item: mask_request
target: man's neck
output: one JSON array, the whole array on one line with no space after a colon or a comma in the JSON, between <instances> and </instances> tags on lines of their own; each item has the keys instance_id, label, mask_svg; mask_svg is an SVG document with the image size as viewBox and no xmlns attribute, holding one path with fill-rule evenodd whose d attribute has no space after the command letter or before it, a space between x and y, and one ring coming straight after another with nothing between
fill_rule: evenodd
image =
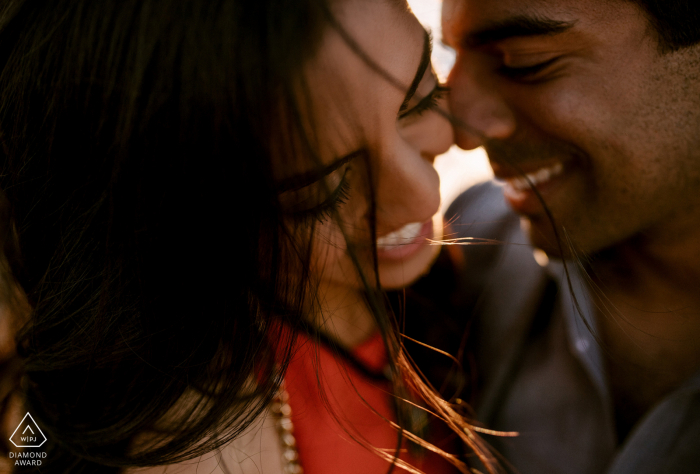
<instances>
[{"instance_id":1,"label":"man's neck","mask_svg":"<svg viewBox=\"0 0 700 474\"><path fill-rule=\"evenodd\" d=\"M590 265L593 281L591 287L598 310L596 317L603 343L610 384L615 403L619 436L621 441L639 418L700 368L700 290L700 235L694 232L672 233L656 239L653 233L641 235L595 256Z\"/></svg>"}]
</instances>

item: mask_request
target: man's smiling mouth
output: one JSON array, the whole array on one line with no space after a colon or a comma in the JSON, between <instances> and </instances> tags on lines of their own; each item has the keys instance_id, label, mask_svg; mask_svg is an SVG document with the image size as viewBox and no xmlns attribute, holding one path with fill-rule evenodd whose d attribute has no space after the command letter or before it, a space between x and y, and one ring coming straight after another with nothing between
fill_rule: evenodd
<instances>
[{"instance_id":1,"label":"man's smiling mouth","mask_svg":"<svg viewBox=\"0 0 700 474\"><path fill-rule=\"evenodd\" d=\"M516 212L526 215L533 215L542 212L542 205L541 198L557 199L552 193L556 192L570 167L561 161L548 160L545 164L538 166L529 164L521 167L522 172L516 172L514 167L505 167L492 162L496 178L504 182L503 193L506 200Z\"/></svg>"},{"instance_id":2,"label":"man's smiling mouth","mask_svg":"<svg viewBox=\"0 0 700 474\"><path fill-rule=\"evenodd\" d=\"M527 173L523 176L514 176L505 179L505 183L515 191L525 191L530 190L532 186L536 187L546 183L563 173L564 167L561 162L558 162L553 165L541 168L533 172Z\"/></svg>"}]
</instances>

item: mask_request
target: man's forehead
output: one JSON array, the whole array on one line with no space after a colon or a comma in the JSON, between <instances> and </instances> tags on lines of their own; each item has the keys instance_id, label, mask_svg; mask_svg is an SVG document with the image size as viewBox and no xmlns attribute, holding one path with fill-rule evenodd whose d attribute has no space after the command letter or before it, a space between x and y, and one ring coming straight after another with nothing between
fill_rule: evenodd
<instances>
[{"instance_id":1,"label":"man's forehead","mask_svg":"<svg viewBox=\"0 0 700 474\"><path fill-rule=\"evenodd\" d=\"M471 23L479 24L485 21L501 21L515 15L558 14L566 14L580 7L581 2L570 0L444 0L443 7L443 20L467 20Z\"/></svg>"},{"instance_id":2,"label":"man's forehead","mask_svg":"<svg viewBox=\"0 0 700 474\"><path fill-rule=\"evenodd\" d=\"M444 0L442 18L446 25L446 33L456 28L464 33L469 33L485 29L508 22L516 18L528 18L546 21L573 23L582 26L594 22L599 24L610 19L610 14L629 2L622 0Z\"/></svg>"}]
</instances>

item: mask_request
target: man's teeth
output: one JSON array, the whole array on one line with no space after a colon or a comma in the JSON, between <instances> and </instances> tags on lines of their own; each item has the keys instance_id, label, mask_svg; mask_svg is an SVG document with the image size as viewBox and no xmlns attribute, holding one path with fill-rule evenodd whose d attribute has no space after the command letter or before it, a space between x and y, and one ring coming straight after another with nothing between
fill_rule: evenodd
<instances>
[{"instance_id":1,"label":"man's teeth","mask_svg":"<svg viewBox=\"0 0 700 474\"><path fill-rule=\"evenodd\" d=\"M555 165L545 168L540 169L535 172L525 174L525 177L522 176L509 178L505 180L512 188L518 191L524 191L531 188L530 182L534 187L547 182L556 176L560 175L563 171L563 165L560 163L556 163Z\"/></svg>"},{"instance_id":2,"label":"man's teeth","mask_svg":"<svg viewBox=\"0 0 700 474\"><path fill-rule=\"evenodd\" d=\"M410 223L391 233L378 238L377 241L377 246L383 249L391 249L411 243L418 237L423 226L423 223Z\"/></svg>"}]
</instances>

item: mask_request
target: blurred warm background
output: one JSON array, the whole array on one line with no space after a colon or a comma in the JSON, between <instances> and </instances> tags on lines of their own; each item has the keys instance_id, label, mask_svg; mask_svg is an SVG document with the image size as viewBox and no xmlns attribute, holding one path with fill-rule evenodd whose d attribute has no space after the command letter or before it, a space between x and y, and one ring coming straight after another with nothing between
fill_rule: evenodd
<instances>
[{"instance_id":1,"label":"blurred warm background","mask_svg":"<svg viewBox=\"0 0 700 474\"><path fill-rule=\"evenodd\" d=\"M440 175L443 211L461 191L478 182L490 179L493 175L482 147L473 151L465 151L453 146L447 153L437 158L436 167ZM433 64L436 71L442 81L446 78L454 61L454 52L441 44L440 22L441 0L407 0L415 14L424 26L433 33Z\"/></svg>"}]
</instances>

